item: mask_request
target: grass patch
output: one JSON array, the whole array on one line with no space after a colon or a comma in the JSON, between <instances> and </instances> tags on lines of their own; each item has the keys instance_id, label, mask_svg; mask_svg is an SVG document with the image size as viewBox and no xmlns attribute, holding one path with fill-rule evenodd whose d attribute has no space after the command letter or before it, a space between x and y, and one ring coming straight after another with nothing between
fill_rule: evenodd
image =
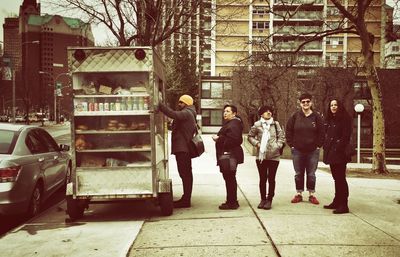
<instances>
[{"instance_id":1,"label":"grass patch","mask_svg":"<svg viewBox=\"0 0 400 257\"><path fill-rule=\"evenodd\" d=\"M398 170L389 169L389 173L387 174L378 174L371 172L371 169L353 168L347 168L346 176L349 177L363 178L384 179L395 179L400 180L400 171ZM331 173L329 167L324 167L320 168L317 168L320 170L330 174Z\"/></svg>"}]
</instances>

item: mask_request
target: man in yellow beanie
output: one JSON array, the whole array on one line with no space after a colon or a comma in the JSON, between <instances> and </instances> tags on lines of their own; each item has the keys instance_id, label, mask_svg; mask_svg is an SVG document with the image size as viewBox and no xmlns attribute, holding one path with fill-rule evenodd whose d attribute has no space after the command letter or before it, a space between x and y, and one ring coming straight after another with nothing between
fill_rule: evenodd
<instances>
[{"instance_id":1,"label":"man in yellow beanie","mask_svg":"<svg viewBox=\"0 0 400 257\"><path fill-rule=\"evenodd\" d=\"M192 165L191 158L189 151L189 143L196 131L196 111L193 102L193 98L188 95L183 95L179 98L178 107L179 110L175 111L171 109L162 103L159 104L159 110L169 117L173 119L172 129L171 148L172 154L175 154L179 174L182 180L183 188L183 194L180 200L174 202L174 208L189 208L191 205L191 198L193 183Z\"/></svg>"}]
</instances>

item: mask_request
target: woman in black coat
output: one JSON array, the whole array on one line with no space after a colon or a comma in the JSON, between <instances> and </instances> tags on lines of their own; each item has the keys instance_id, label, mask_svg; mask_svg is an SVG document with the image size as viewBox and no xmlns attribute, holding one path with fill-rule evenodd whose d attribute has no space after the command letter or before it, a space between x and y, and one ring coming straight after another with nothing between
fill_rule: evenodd
<instances>
[{"instance_id":1,"label":"woman in black coat","mask_svg":"<svg viewBox=\"0 0 400 257\"><path fill-rule=\"evenodd\" d=\"M224 108L224 123L218 134L212 137L216 144L216 149L217 161L221 155L228 152L232 154L230 155L235 159L237 164L243 163L244 159L244 155L243 150L241 146L243 140L242 136L243 130L243 124L241 119L237 116L237 108L233 105L225 105ZM239 206L237 199L236 165L234 170L226 171L222 172L221 168L220 166L220 170L222 174L225 181L227 194L226 201L219 206L219 209L226 210L233 209L237 209ZM216 165L219 165L218 160Z\"/></svg>"},{"instance_id":2,"label":"woman in black coat","mask_svg":"<svg viewBox=\"0 0 400 257\"><path fill-rule=\"evenodd\" d=\"M334 209L333 213L338 214L349 213L348 202L349 191L346 179L346 164L351 161L351 158L345 154L345 148L350 142L352 131L352 122L351 118L345 109L343 105L338 99L334 98L329 103L325 119L326 134L325 135L323 160L325 164L329 164L335 185L335 196L332 202L328 205L324 205L324 209Z\"/></svg>"}]
</instances>

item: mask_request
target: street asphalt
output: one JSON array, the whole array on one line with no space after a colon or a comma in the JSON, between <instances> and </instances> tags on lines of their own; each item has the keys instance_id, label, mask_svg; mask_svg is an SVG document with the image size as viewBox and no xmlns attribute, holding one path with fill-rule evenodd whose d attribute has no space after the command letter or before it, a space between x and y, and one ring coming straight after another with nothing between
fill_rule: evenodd
<instances>
[{"instance_id":1,"label":"street asphalt","mask_svg":"<svg viewBox=\"0 0 400 257\"><path fill-rule=\"evenodd\" d=\"M349 203L350 213L339 215L332 214L331 210L322 209L323 204L329 204L334 195L334 186L331 174L317 170L316 196L322 204L314 205L306 201L308 197L302 202L295 204L289 203L295 193L294 174L291 160L281 160L277 174L275 196L271 210L261 210L256 208L260 200L258 188L258 176L254 156L246 155L244 164L240 165L237 172L239 209L226 211L219 210L218 205L225 201L225 187L223 179L216 166L214 144L210 135L203 135L206 151L202 156L193 160L194 185L193 190L192 207L185 209L175 209L172 216L165 217L161 216L158 209L151 204L139 202L135 205L109 205L100 209L90 207L85 213L85 218L76 222L69 222L65 213L66 204L63 202L9 233L0 239L0 251L2 256L172 256L283 256L287 257L308 256L400 256L400 180L390 179L348 178L350 193ZM175 158L170 156L170 175L173 181L175 199L179 198L182 192L182 186L176 167ZM400 172L400 166L392 165L390 168Z\"/></svg>"}]
</instances>

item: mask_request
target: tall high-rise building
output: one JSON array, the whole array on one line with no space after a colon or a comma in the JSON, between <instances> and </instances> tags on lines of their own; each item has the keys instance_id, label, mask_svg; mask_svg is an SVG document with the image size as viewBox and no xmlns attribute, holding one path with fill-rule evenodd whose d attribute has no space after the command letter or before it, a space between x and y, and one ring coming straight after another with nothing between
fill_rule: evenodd
<instances>
[{"instance_id":1,"label":"tall high-rise building","mask_svg":"<svg viewBox=\"0 0 400 257\"><path fill-rule=\"evenodd\" d=\"M68 86L69 79L66 73L68 73L67 46L94 46L94 40L90 25L78 19L46 14L41 16L40 5L36 0L24 0L19 11L19 17L13 18L6 18L3 26L4 30L4 56L12 59L13 67L16 71L16 79L17 107L22 114L27 105L33 111L39 111L51 113L53 115L55 96L55 85L58 84L63 88L63 95L69 94L67 84ZM62 102L63 98L58 99Z\"/></svg>"},{"instance_id":2,"label":"tall high-rise building","mask_svg":"<svg viewBox=\"0 0 400 257\"><path fill-rule=\"evenodd\" d=\"M188 22L178 31L172 34L168 39L164 41L162 50L164 54L172 49L176 46L183 47L187 47L192 54L192 58L195 58L198 74L206 75L211 75L211 52L210 54L211 44L210 40L211 36L211 0L203 0L199 5L199 0L194 1L187 1L187 5L198 4L196 15L190 18ZM165 1L165 5L173 4L173 1Z\"/></svg>"},{"instance_id":3,"label":"tall high-rise building","mask_svg":"<svg viewBox=\"0 0 400 257\"><path fill-rule=\"evenodd\" d=\"M271 1L259 0L250 1L244 0L213 0L215 11L213 11L212 23L215 24L215 31L212 38L211 76L230 75L233 67L237 65L237 61L259 53L267 48L283 53L289 53L295 49L303 42L312 38L318 32L345 26L342 16L330 1L322 0L307 1L303 0L275 0ZM305 45L297 55L298 67L310 67L339 65L340 66L347 65L350 60L355 60L360 57L361 43L357 35L353 34L342 33L337 35L332 35ZM385 25L382 20L383 8L380 1L373 1L366 15L367 28L374 34L374 61L377 66L381 66L380 53L382 49L381 39L384 32ZM352 0L343 0L344 5L349 7L353 4Z\"/></svg>"},{"instance_id":4,"label":"tall high-rise building","mask_svg":"<svg viewBox=\"0 0 400 257\"><path fill-rule=\"evenodd\" d=\"M336 66L343 67L350 66L361 57L361 42L357 35L344 33L329 36L319 39L307 44L297 53L293 52L301 43L312 38L316 33L330 29L347 26L337 8L327 0L234 0L211 0L211 5L210 72L211 77L202 76L201 93L201 112L203 116L203 131L214 131L222 122L222 115L221 108L226 95L232 93L229 78L232 74L233 69L239 65L245 65L246 61L241 63L238 61L254 58L272 50L275 56L295 58L294 66L298 69L298 75L306 76L312 73L315 67L327 67ZM374 36L374 62L377 67L382 67L384 58L380 54L384 51L386 12L381 0L377 0L372 2L366 16L366 26ZM355 0L343 0L342 2L348 9L355 5Z\"/></svg>"}]
</instances>

